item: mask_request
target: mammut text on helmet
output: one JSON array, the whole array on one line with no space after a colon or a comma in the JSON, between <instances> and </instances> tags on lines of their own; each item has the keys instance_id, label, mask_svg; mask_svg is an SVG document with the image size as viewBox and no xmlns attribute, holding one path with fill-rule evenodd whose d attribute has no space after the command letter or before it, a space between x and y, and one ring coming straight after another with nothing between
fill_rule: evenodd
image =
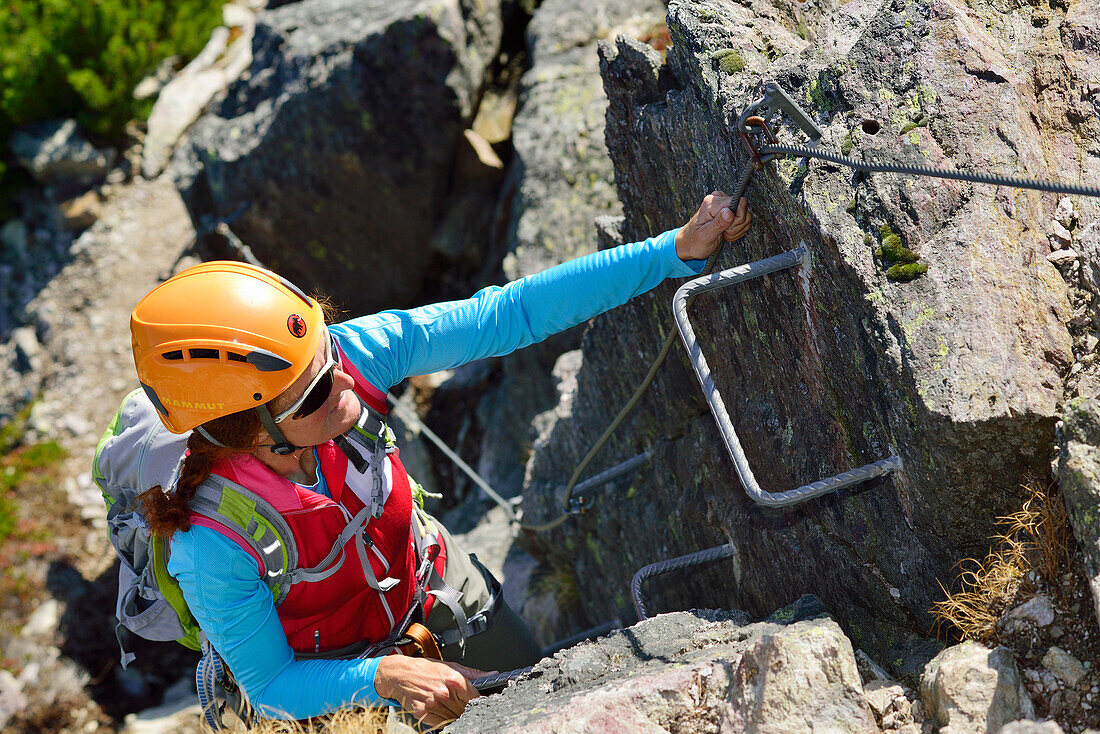
<instances>
[{"instance_id":1,"label":"mammut text on helmet","mask_svg":"<svg viewBox=\"0 0 1100 734\"><path fill-rule=\"evenodd\" d=\"M224 408L225 403L213 402L196 402L171 399L167 399L167 404L171 406L187 409L212 410L220 410Z\"/></svg>"}]
</instances>

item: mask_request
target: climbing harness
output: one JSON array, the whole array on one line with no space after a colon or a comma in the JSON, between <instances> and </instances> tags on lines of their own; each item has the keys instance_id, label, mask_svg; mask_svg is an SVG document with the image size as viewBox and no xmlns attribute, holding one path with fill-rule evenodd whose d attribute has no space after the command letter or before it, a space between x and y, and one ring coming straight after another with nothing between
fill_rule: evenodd
<instances>
[{"instance_id":1,"label":"climbing harness","mask_svg":"<svg viewBox=\"0 0 1100 734\"><path fill-rule=\"evenodd\" d=\"M218 731L224 728L221 707L217 699L217 684L224 679L225 671L224 665L220 656L204 637L201 642L203 655L196 668L196 689L204 720L212 730Z\"/></svg>"},{"instance_id":2,"label":"climbing harness","mask_svg":"<svg viewBox=\"0 0 1100 734\"><path fill-rule=\"evenodd\" d=\"M196 691L203 719L212 731L219 731L226 728L222 716L227 706L248 729L256 722L256 716L243 693L224 664L219 654L207 640L204 634L200 634L202 656L197 664L195 677Z\"/></svg>"}]
</instances>

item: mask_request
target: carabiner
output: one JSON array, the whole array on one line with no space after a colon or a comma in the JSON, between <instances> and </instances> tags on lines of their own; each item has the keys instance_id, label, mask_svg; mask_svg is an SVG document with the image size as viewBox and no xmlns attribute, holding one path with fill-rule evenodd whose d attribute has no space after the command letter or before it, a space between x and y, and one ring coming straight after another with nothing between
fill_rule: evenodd
<instances>
[{"instance_id":1,"label":"carabiner","mask_svg":"<svg viewBox=\"0 0 1100 734\"><path fill-rule=\"evenodd\" d=\"M778 142L770 126L770 122L782 111L809 139L809 146L815 146L822 137L823 133L804 110L774 82L768 82L765 86L765 95L745 108L738 119L737 130L755 166L759 168L776 157L776 154L759 155L758 147L763 144ZM752 129L759 128L759 132Z\"/></svg>"},{"instance_id":2,"label":"carabiner","mask_svg":"<svg viewBox=\"0 0 1100 734\"><path fill-rule=\"evenodd\" d=\"M739 123L739 135L743 144L746 148L755 168L758 170L777 156L773 153L762 156L758 150L759 143L774 143L778 142L776 137L764 118L757 116L749 116ZM759 132L754 132L750 128L759 128Z\"/></svg>"}]
</instances>

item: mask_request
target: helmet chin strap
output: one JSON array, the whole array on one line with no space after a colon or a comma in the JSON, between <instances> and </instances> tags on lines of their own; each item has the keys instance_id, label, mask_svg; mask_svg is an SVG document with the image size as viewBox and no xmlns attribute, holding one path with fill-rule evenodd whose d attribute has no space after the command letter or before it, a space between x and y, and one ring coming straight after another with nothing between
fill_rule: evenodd
<instances>
[{"instance_id":1,"label":"helmet chin strap","mask_svg":"<svg viewBox=\"0 0 1100 734\"><path fill-rule=\"evenodd\" d=\"M194 430L210 443L217 447L226 448L225 444L222 443L216 439L201 425L194 428Z\"/></svg>"},{"instance_id":2,"label":"helmet chin strap","mask_svg":"<svg viewBox=\"0 0 1100 734\"><path fill-rule=\"evenodd\" d=\"M256 406L255 410L263 425L268 434L275 443L269 447L272 453L282 456L288 455L301 448L287 441L276 423L267 407L266 403Z\"/></svg>"}]
</instances>

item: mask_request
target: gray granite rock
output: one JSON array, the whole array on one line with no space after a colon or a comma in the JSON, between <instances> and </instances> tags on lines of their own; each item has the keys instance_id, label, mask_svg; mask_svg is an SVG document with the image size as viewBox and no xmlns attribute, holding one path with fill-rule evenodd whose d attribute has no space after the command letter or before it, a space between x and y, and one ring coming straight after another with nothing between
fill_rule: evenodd
<instances>
[{"instance_id":1,"label":"gray granite rock","mask_svg":"<svg viewBox=\"0 0 1100 734\"><path fill-rule=\"evenodd\" d=\"M509 254L505 261L505 274L512 280L596 249L595 217L619 213L612 166L603 137L607 100L599 74L598 41L619 33L648 38L663 30L664 4L658 0L546 0L536 11L526 31L531 64L522 81L520 106L513 124L515 155L511 177L512 194L508 228Z\"/></svg>"},{"instance_id":2,"label":"gray granite rock","mask_svg":"<svg viewBox=\"0 0 1100 734\"><path fill-rule=\"evenodd\" d=\"M16 131L10 142L10 147L16 159L40 184L58 185L75 190L102 181L114 160L115 152L109 149L98 150L79 131L76 121L69 119L44 121Z\"/></svg>"},{"instance_id":3,"label":"gray granite rock","mask_svg":"<svg viewBox=\"0 0 1100 734\"><path fill-rule=\"evenodd\" d=\"M748 625L742 613L695 610L661 615L593 642L576 646L539 663L529 675L512 684L500 695L473 701L461 718L445 730L457 734L492 731L503 732L619 731L624 732L705 731L753 731L762 733L799 731L878 732L873 715L866 702L851 645L833 621L825 618L791 624L761 623Z\"/></svg>"},{"instance_id":4,"label":"gray granite rock","mask_svg":"<svg viewBox=\"0 0 1100 734\"><path fill-rule=\"evenodd\" d=\"M1055 721L1029 721L1025 720L1010 722L1001 727L1001 731L996 734L1063 734L1063 728Z\"/></svg>"},{"instance_id":5,"label":"gray granite rock","mask_svg":"<svg viewBox=\"0 0 1100 734\"><path fill-rule=\"evenodd\" d=\"M502 31L499 1L436 0L396 3L383 0L304 0L258 15L254 38L252 74L230 88L222 105L196 122L173 159L172 171L193 219L200 224L243 211L232 227L261 262L306 288L323 288L354 313L394 306L409 306L424 298L422 286L438 252L427 245L447 213L452 190L460 193L461 181L452 182L454 159L462 133L474 116L490 64L498 53Z\"/></svg>"},{"instance_id":6,"label":"gray granite rock","mask_svg":"<svg viewBox=\"0 0 1100 734\"><path fill-rule=\"evenodd\" d=\"M1001 647L991 650L976 642L965 642L945 650L928 664L922 682L921 694L925 710L943 730L955 734L982 734L989 731L997 731L1005 724L1021 719L1033 719L1035 715L1031 701L1024 688L1011 651Z\"/></svg>"},{"instance_id":7,"label":"gray granite rock","mask_svg":"<svg viewBox=\"0 0 1100 734\"><path fill-rule=\"evenodd\" d=\"M999 730L998 734L1063 734L1063 730L1056 721L1045 721L1041 722L1025 720L1021 720L1007 723Z\"/></svg>"},{"instance_id":8,"label":"gray granite rock","mask_svg":"<svg viewBox=\"0 0 1100 734\"><path fill-rule=\"evenodd\" d=\"M749 237L725 249L720 268L753 261L807 244L813 258L809 271L782 273L701 297L691 316L752 468L766 491L787 490L897 453L904 469L890 477L784 510L759 508L746 497L685 360L675 355L592 469L593 473L649 449L655 457L625 493L610 494L587 515L533 540L548 563L576 568L584 609L592 621L630 615L626 590L636 569L652 562L732 541L739 555L664 583L665 610L731 598L758 616L781 604L789 588L816 593L860 647L879 660L913 634L927 636L933 622L928 613L959 558L984 554L997 517L1019 508L1025 477L1046 472L1065 377L1072 362L1066 285L1049 262L1045 228L1060 198L937 179L879 175L861 178L835 165L782 160L754 176L748 195L756 220ZM622 39L603 47L603 72L609 96L607 138L625 215L623 237L634 240L682 224L709 190L732 186L747 156L731 127L744 106L760 96L760 78L775 79L805 106L826 134L822 146L857 156L1073 180L1056 160L1090 158L1054 129L1089 66L1073 67L1065 87L1041 92L1031 74L1046 74L1053 59L1029 54L1049 41L1030 21L1032 8L1021 8L987 27L968 18L998 15L982 0L964 6L943 0L914 3L857 0L802 9L795 3L720 4L673 2L667 17L673 43L666 59L644 45ZM594 321L584 336L584 366L568 414L536 448L524 486L529 519L539 521L559 514L562 482L643 377L671 325L672 283ZM894 279L882 240L900 241L930 267L909 283ZM1080 119L1076 144L1093 147L1095 120ZM801 134L784 123L779 134L793 140ZM1055 141L1065 155L1046 157Z\"/></svg>"},{"instance_id":9,"label":"gray granite rock","mask_svg":"<svg viewBox=\"0 0 1100 734\"><path fill-rule=\"evenodd\" d=\"M161 88L148 118L142 154L142 173L147 179L159 175L168 164L172 151L187 128L197 120L205 108L248 68L252 60L251 49L256 17L249 9L228 4L224 13L226 25L215 29L203 51ZM230 27L236 28L238 32L232 41Z\"/></svg>"},{"instance_id":10,"label":"gray granite rock","mask_svg":"<svg viewBox=\"0 0 1100 734\"><path fill-rule=\"evenodd\" d=\"M27 706L27 701L22 691L22 687L18 680L7 670L0 670L0 727L4 727L13 716L21 712Z\"/></svg>"},{"instance_id":11,"label":"gray granite rock","mask_svg":"<svg viewBox=\"0 0 1100 734\"><path fill-rule=\"evenodd\" d=\"M1042 658L1042 665L1070 687L1074 687L1087 673L1081 662L1070 653L1057 646L1052 646Z\"/></svg>"},{"instance_id":12,"label":"gray granite rock","mask_svg":"<svg viewBox=\"0 0 1100 734\"><path fill-rule=\"evenodd\" d=\"M1059 478L1071 525L1084 557L1085 570L1092 595L1094 611L1100 621L1100 400L1094 397L1081 397L1066 403L1062 435L1061 456L1059 464Z\"/></svg>"},{"instance_id":13,"label":"gray granite rock","mask_svg":"<svg viewBox=\"0 0 1100 734\"><path fill-rule=\"evenodd\" d=\"M1055 612L1050 598L1044 595L1038 595L1014 608L1003 618L1002 627L1006 633L1025 631L1030 627L1031 629L1046 627L1052 624L1055 619Z\"/></svg>"}]
</instances>

